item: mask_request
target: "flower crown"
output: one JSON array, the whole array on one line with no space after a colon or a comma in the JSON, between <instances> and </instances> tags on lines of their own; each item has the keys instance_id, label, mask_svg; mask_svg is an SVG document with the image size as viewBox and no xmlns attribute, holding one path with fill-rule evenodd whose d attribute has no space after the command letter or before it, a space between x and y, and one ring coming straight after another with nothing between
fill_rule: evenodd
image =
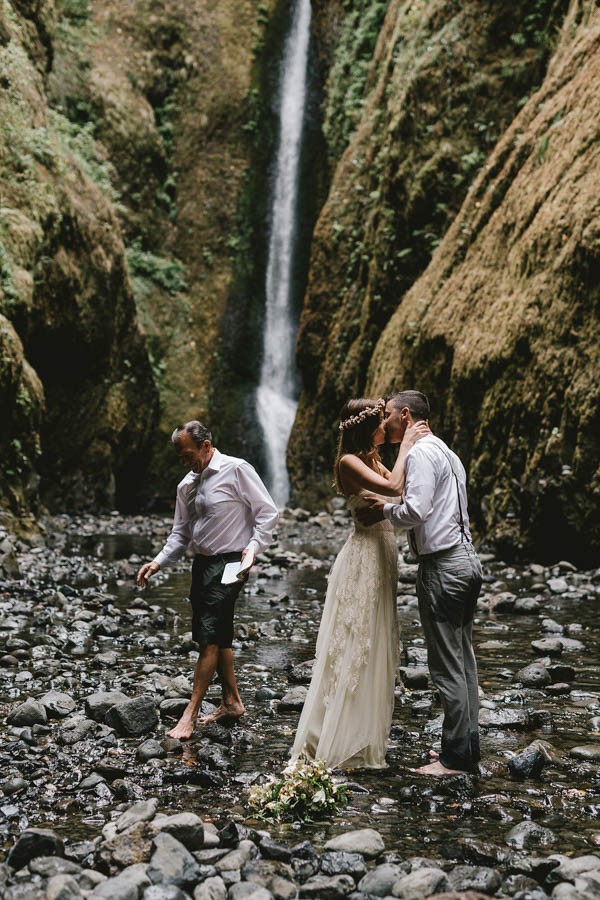
<instances>
[{"instance_id":1,"label":"flower crown","mask_svg":"<svg viewBox=\"0 0 600 900\"><path fill-rule=\"evenodd\" d=\"M381 413L385 407L385 401L382 397L376 400L374 407L367 407L360 412L341 421L339 425L339 430L345 430L353 427L361 423L370 417Z\"/></svg>"}]
</instances>

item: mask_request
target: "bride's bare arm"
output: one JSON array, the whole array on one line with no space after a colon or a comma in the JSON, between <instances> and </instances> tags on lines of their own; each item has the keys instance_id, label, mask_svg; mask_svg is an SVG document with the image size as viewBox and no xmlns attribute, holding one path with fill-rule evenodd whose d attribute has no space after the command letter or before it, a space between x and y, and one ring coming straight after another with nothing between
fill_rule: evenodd
<instances>
[{"instance_id":1,"label":"bride's bare arm","mask_svg":"<svg viewBox=\"0 0 600 900\"><path fill-rule=\"evenodd\" d=\"M396 496L402 493L404 482L405 459L408 452L419 438L431 433L428 425L424 421L408 426L403 438L396 461L389 475L381 474L372 469L354 454L346 454L339 460L339 467L346 493L355 493L362 489L370 490L385 496Z\"/></svg>"}]
</instances>

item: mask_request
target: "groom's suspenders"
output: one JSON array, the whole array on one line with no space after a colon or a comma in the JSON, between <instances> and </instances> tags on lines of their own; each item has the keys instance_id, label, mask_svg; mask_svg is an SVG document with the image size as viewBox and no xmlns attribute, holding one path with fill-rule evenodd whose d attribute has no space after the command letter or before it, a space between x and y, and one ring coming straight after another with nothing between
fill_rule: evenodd
<instances>
[{"instance_id":1,"label":"groom's suspenders","mask_svg":"<svg viewBox=\"0 0 600 900\"><path fill-rule=\"evenodd\" d=\"M466 533L461 501L458 475L455 458L451 456L441 447L438 449L440 449L449 462L455 480L457 492L459 515L459 524L461 535L461 543L469 542Z\"/></svg>"}]
</instances>

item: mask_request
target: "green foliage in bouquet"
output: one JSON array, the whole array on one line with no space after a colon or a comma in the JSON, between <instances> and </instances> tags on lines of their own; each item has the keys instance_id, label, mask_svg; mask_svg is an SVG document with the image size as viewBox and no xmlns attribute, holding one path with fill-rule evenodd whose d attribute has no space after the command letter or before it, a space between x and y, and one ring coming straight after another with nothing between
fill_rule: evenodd
<instances>
[{"instance_id":1,"label":"green foliage in bouquet","mask_svg":"<svg viewBox=\"0 0 600 900\"><path fill-rule=\"evenodd\" d=\"M251 809L261 818L279 821L298 821L309 822L322 820L332 815L348 802L347 793L344 786L335 783L331 771L322 759L312 762L300 759L286 768L279 779L273 777L266 784L250 788L248 802Z\"/></svg>"}]
</instances>

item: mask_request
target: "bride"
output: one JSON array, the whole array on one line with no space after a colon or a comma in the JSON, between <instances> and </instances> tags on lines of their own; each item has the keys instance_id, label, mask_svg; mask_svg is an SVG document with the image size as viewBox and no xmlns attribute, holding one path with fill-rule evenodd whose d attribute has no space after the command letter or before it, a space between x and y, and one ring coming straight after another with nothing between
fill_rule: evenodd
<instances>
[{"instance_id":1,"label":"bride","mask_svg":"<svg viewBox=\"0 0 600 900\"><path fill-rule=\"evenodd\" d=\"M404 461L409 450L418 439L430 430L424 422L407 429L391 472L382 465L377 448L386 441L383 414L385 400L350 399L341 410L339 446L334 468L335 485L345 495L354 520L354 529L338 555L331 570L316 646L316 658L311 681L300 719L291 756L291 763L301 755L313 760L324 759L330 768L383 768L393 712L395 679L400 656L400 641L396 610L397 564L398 551L393 526L387 519L365 528L354 517L354 510L362 504L361 491L375 492L389 499L401 494L404 486Z\"/></svg>"}]
</instances>

